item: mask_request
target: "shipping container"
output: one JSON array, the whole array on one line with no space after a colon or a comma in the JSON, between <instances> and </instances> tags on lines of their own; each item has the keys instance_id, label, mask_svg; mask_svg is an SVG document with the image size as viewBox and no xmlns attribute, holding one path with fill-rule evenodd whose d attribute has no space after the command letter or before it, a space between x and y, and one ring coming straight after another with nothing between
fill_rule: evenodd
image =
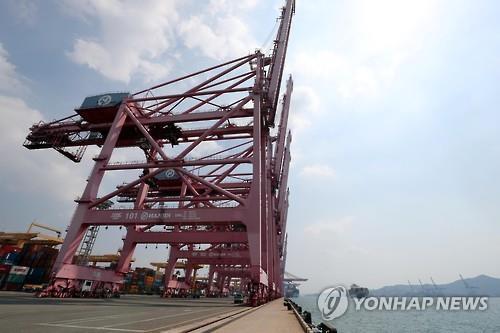
<instances>
[{"instance_id":1,"label":"shipping container","mask_svg":"<svg viewBox=\"0 0 500 333\"><path fill-rule=\"evenodd\" d=\"M10 270L10 272L7 278L7 281L5 289L8 290L21 290L24 282L29 271L29 267L21 266L12 266Z\"/></svg>"},{"instance_id":2,"label":"shipping container","mask_svg":"<svg viewBox=\"0 0 500 333\"><path fill-rule=\"evenodd\" d=\"M50 270L52 267L58 254L58 250L53 248L37 244L25 244L20 254L19 263L17 264L24 266L35 268L44 268Z\"/></svg>"},{"instance_id":3,"label":"shipping container","mask_svg":"<svg viewBox=\"0 0 500 333\"><path fill-rule=\"evenodd\" d=\"M43 284L48 282L49 278L47 271L45 268L31 268L30 271L26 277L25 284Z\"/></svg>"},{"instance_id":4,"label":"shipping container","mask_svg":"<svg viewBox=\"0 0 500 333\"><path fill-rule=\"evenodd\" d=\"M21 248L11 245L4 245L0 246L0 264L13 265L17 265L19 260L19 255L21 251Z\"/></svg>"},{"instance_id":5,"label":"shipping container","mask_svg":"<svg viewBox=\"0 0 500 333\"><path fill-rule=\"evenodd\" d=\"M12 266L10 265L0 264L0 289L2 289L7 281L8 276L10 272L10 270Z\"/></svg>"}]
</instances>

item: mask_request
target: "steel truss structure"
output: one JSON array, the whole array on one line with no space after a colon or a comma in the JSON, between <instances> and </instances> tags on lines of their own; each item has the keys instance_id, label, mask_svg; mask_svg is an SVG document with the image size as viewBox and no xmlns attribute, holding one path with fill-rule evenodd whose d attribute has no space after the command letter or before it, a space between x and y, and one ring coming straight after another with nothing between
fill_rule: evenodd
<instances>
[{"instance_id":1,"label":"steel truss structure","mask_svg":"<svg viewBox=\"0 0 500 333\"><path fill-rule=\"evenodd\" d=\"M55 265L53 282L49 288L56 288L62 284L78 289L85 280L95 281L114 290L119 289L129 268L134 250L138 244L170 244L170 250L165 276L166 289L178 259L187 259L185 282L189 283L193 265L209 265L209 290L222 290L231 278L239 278L250 294L252 303L257 304L282 295L285 259L285 237L288 202L287 182L290 159L291 136L287 124L293 85L291 77L287 80L285 94L279 103L280 87L295 1L288 0L282 10L278 32L271 56L258 52L151 87L133 94L108 94L87 98L74 115L49 123L40 123L31 127L24 146L30 149L52 148L76 162L80 161L87 146L94 145L101 147L83 194L77 201L77 206ZM115 270L105 270L75 262L74 257L88 229L101 226L124 226L126 230L120 259ZM106 174L120 172L135 173L135 178L104 194L101 184ZM112 153L119 149L122 156L127 156L127 151L140 148L145 160L139 161L111 162ZM277 129L273 130L279 104L282 106ZM118 209L113 203L124 205Z\"/></svg>"}]
</instances>

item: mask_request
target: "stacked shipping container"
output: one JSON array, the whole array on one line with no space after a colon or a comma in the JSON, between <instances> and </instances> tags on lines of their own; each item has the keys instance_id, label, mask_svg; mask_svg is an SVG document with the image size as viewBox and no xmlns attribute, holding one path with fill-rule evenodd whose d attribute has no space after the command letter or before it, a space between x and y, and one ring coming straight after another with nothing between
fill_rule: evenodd
<instances>
[{"instance_id":1,"label":"stacked shipping container","mask_svg":"<svg viewBox=\"0 0 500 333\"><path fill-rule=\"evenodd\" d=\"M133 294L138 293L140 294L145 293L158 293L163 285L163 274L152 269L148 268L137 268L134 270L129 272L126 276L124 280L124 292Z\"/></svg>"},{"instance_id":2,"label":"stacked shipping container","mask_svg":"<svg viewBox=\"0 0 500 333\"><path fill-rule=\"evenodd\" d=\"M49 282L51 270L58 253L57 249L43 245L27 243L21 248L9 245L2 245L0 248L0 288L7 290L21 290L24 284L29 284L39 285Z\"/></svg>"}]
</instances>

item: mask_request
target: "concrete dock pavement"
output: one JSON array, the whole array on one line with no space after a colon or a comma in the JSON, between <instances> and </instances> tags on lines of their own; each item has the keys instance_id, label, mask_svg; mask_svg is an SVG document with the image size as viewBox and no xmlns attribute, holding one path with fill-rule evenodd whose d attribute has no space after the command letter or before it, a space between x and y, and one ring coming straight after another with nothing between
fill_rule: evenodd
<instances>
[{"instance_id":1,"label":"concrete dock pavement","mask_svg":"<svg viewBox=\"0 0 500 333\"><path fill-rule=\"evenodd\" d=\"M44 298L35 298L32 294L15 292L0 292L0 332L47 333L57 333L108 332L112 333L127 332L143 333L230 332L284 332L288 333L303 332L299 323L292 312L283 305L283 299L276 300L256 308L233 304L233 298L169 299L144 295L126 295L119 299L88 299L68 298L64 299Z\"/></svg>"},{"instance_id":2,"label":"concrete dock pavement","mask_svg":"<svg viewBox=\"0 0 500 333\"><path fill-rule=\"evenodd\" d=\"M221 333L232 333L236 332L241 333L271 332L276 333L303 333L304 331L299 322L292 311L288 311L283 304L283 298L268 303L256 308L249 308L244 312L199 328L191 331L188 327L180 328L174 331L168 333L179 333L183 332L202 333L214 332Z\"/></svg>"},{"instance_id":3,"label":"concrete dock pavement","mask_svg":"<svg viewBox=\"0 0 500 333\"><path fill-rule=\"evenodd\" d=\"M0 292L0 332L45 333L79 333L86 332L117 333L121 332L150 333L160 333L180 326L197 323L224 314L249 309L246 307L233 304L232 298L174 299L165 299L158 296L136 295L126 295L118 299L89 299L67 298L63 299L47 298L35 298L31 293L9 292Z\"/></svg>"},{"instance_id":4,"label":"concrete dock pavement","mask_svg":"<svg viewBox=\"0 0 500 333\"><path fill-rule=\"evenodd\" d=\"M224 333L237 332L244 333L265 332L302 333L304 332L293 312L288 310L283 304L283 299L281 298L264 305L258 309L241 318L232 322L227 325L215 330L214 332Z\"/></svg>"}]
</instances>

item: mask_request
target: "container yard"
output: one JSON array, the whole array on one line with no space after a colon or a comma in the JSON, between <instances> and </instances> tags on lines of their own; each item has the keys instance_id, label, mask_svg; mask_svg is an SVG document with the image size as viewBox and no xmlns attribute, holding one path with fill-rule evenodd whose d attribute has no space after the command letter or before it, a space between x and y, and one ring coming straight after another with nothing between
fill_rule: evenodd
<instances>
[{"instance_id":1,"label":"container yard","mask_svg":"<svg viewBox=\"0 0 500 333\"><path fill-rule=\"evenodd\" d=\"M25 290L40 290L48 284L52 275L52 268L59 252L58 246L63 243L63 239L59 237L61 233L60 231L40 224L32 223L26 233L12 233L0 232L0 290L16 291ZM46 235L42 233L31 231L35 228L42 229L56 234L54 235Z\"/></svg>"},{"instance_id":2,"label":"container yard","mask_svg":"<svg viewBox=\"0 0 500 333\"><path fill-rule=\"evenodd\" d=\"M38 233L5 233L0 233L1 242L0 247L0 290L13 291L34 291L39 292L46 288L52 278L52 269L56 258L59 252L59 245L63 243L63 239L53 240L41 239ZM208 294L207 276L198 276L197 272L205 267L201 265L192 266L193 272L192 277L186 281L186 274L187 266L185 262L176 262L175 271L165 285L165 270L168 263L150 262L152 268L144 267L138 267L131 269L125 274L122 288L119 294L158 295L169 297L180 298L205 296L210 297L220 297L217 287ZM95 267L99 264L104 264L103 269L113 270L116 266L120 256L119 254L106 254L102 255L90 255L86 261L90 267ZM226 296L242 288L237 280L232 280L228 286L222 289L222 295ZM71 289L65 297L83 296L76 294L76 290ZM92 289L90 285L80 290L89 296ZM82 259L78 255L73 258L75 263ZM99 292L94 296L99 298Z\"/></svg>"}]
</instances>

